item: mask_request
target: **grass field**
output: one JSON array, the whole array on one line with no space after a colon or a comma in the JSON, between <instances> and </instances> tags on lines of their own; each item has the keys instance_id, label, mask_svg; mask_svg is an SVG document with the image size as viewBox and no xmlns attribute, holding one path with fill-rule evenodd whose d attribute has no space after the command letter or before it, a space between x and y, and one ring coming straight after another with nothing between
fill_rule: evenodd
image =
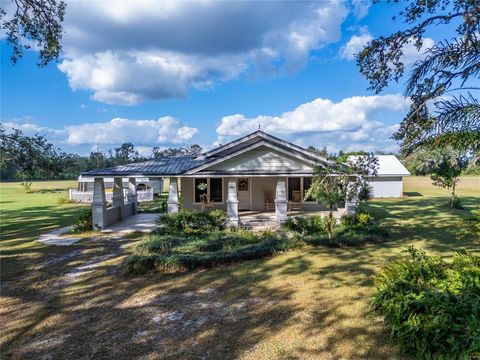
<instances>
[{"instance_id":1,"label":"grass field","mask_svg":"<svg viewBox=\"0 0 480 360\"><path fill-rule=\"evenodd\" d=\"M82 210L85 206L70 204L58 205L57 200L68 195L68 188L76 188L77 181L42 181L33 183L31 189L34 193L27 193L18 182L0 183L0 208L1 220L0 224L1 244L1 254L0 258L2 271L2 279L8 279L27 270L29 266L49 254L61 252L66 249L46 246L36 241L39 235L59 227L70 225L75 221Z\"/></svg>"},{"instance_id":2,"label":"grass field","mask_svg":"<svg viewBox=\"0 0 480 360\"><path fill-rule=\"evenodd\" d=\"M65 250L46 249L32 241L36 234L56 225L65 225L79 208L69 205L56 206L54 194L49 194L50 200L42 202L34 198L45 194L23 195L20 190L11 190L2 185L2 256L15 259L2 263L1 322L0 326L2 358L131 358L154 359L160 358L253 359L398 359L407 358L393 342L379 317L369 312L369 306L374 289L371 276L383 265L411 244L446 258L463 249L480 253L480 238L457 239L458 221L480 205L480 177L464 177L458 187L459 194L464 200L466 210L452 210L446 207L448 192L431 186L429 178L410 177L405 180L405 192L409 195L401 199L377 199L369 205L372 213L392 230L392 237L385 243L353 248L307 247L268 259L250 261L220 268L183 274L124 277L121 273L123 261L139 237L119 239L104 237L87 238ZM24 257L36 259L27 268L29 272L18 272L15 277L3 277L10 272L4 265L22 263ZM3 238L4 210L9 216L5 224L8 238ZM30 217L32 212L45 220Z\"/></svg>"}]
</instances>

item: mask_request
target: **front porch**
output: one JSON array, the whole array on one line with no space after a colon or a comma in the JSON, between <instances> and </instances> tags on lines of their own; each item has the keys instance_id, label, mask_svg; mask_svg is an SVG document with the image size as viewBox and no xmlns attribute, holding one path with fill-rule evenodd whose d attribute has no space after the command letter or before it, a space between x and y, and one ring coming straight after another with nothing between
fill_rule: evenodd
<instances>
[{"instance_id":1,"label":"front porch","mask_svg":"<svg viewBox=\"0 0 480 360\"><path fill-rule=\"evenodd\" d=\"M275 212L269 211L239 211L239 225L248 229L255 230L259 230L272 229L278 227L279 223L276 216ZM298 210L294 211L287 211L287 218L303 216L309 216L318 215L323 217L328 215L329 211L320 210L316 211L308 210ZM335 211L334 212L334 216L338 221L346 212L345 208L341 208Z\"/></svg>"}]
</instances>

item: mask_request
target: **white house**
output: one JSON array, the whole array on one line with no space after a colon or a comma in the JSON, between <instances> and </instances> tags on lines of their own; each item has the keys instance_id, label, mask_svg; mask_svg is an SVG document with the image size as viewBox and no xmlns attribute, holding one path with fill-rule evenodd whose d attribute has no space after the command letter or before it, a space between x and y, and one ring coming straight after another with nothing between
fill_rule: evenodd
<instances>
[{"instance_id":1,"label":"white house","mask_svg":"<svg viewBox=\"0 0 480 360\"><path fill-rule=\"evenodd\" d=\"M394 197L401 197L403 194L403 177L412 175L398 159L395 155L377 155L378 162L377 175L369 180L373 190L373 198ZM348 156L348 161L354 162L359 156Z\"/></svg>"},{"instance_id":2,"label":"white house","mask_svg":"<svg viewBox=\"0 0 480 360\"><path fill-rule=\"evenodd\" d=\"M167 157L143 162L84 172L81 177L94 178L93 201L92 205L94 221L99 227L104 227L136 212L137 191L136 182L147 177L151 183L159 178L169 178L168 212L177 212L180 206L187 209L217 208L227 211L230 224L239 225L242 214L254 212L270 212L275 221L282 222L291 214L308 211L324 211L327 207L304 197L312 182L312 177L315 168L325 166L332 162L318 154L258 130L258 131L196 156ZM380 158L380 175L372 179L378 195L387 194L384 189L383 182L388 183L388 190L400 178L400 184L396 196L401 196L401 178L407 170L397 171L398 165L390 169L388 158ZM113 178L112 207L107 209L104 178ZM352 205L347 203L346 208ZM349 210L344 208L341 212Z\"/></svg>"}]
</instances>

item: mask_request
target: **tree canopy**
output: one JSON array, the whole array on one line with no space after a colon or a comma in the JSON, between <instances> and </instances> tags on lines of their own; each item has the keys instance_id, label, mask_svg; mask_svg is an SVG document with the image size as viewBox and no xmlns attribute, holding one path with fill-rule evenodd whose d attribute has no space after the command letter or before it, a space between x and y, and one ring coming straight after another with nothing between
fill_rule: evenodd
<instances>
[{"instance_id":1,"label":"tree canopy","mask_svg":"<svg viewBox=\"0 0 480 360\"><path fill-rule=\"evenodd\" d=\"M11 62L16 63L18 59L22 57L25 50L34 47L39 47L39 66L46 66L50 61L57 59L60 54L62 48L61 43L63 32L62 24L66 9L66 2L59 0L11 0L13 7L12 11L7 12L5 9L6 1L1 3L0 12L1 29L5 30L7 40L12 46Z\"/></svg>"},{"instance_id":2,"label":"tree canopy","mask_svg":"<svg viewBox=\"0 0 480 360\"><path fill-rule=\"evenodd\" d=\"M402 152L408 154L420 147L434 148L450 145L458 149L467 150L480 144L480 105L475 95L480 89L478 83L480 72L480 4L479 0L414 0L409 2L394 20L400 19L407 25L406 29L373 40L357 55L357 64L362 74L369 80L371 89L379 93L393 81L398 82L405 73L404 53L407 46L414 45L419 52L425 44L425 33L429 30L437 30L441 27L455 35L451 38L443 39L425 50L424 57L414 63L406 83L404 95L411 99L410 109L393 138L400 142Z\"/></svg>"}]
</instances>

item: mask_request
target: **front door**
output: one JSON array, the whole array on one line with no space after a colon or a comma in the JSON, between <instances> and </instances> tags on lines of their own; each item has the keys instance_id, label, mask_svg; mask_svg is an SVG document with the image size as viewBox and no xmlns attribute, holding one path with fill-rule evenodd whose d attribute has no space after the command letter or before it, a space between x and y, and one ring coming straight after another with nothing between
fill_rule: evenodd
<instances>
[{"instance_id":1,"label":"front door","mask_svg":"<svg viewBox=\"0 0 480 360\"><path fill-rule=\"evenodd\" d=\"M239 204L238 205L239 210L250 210L251 207L250 202L250 186L249 179L247 178L241 178L237 179L237 188L238 190L237 195Z\"/></svg>"}]
</instances>

